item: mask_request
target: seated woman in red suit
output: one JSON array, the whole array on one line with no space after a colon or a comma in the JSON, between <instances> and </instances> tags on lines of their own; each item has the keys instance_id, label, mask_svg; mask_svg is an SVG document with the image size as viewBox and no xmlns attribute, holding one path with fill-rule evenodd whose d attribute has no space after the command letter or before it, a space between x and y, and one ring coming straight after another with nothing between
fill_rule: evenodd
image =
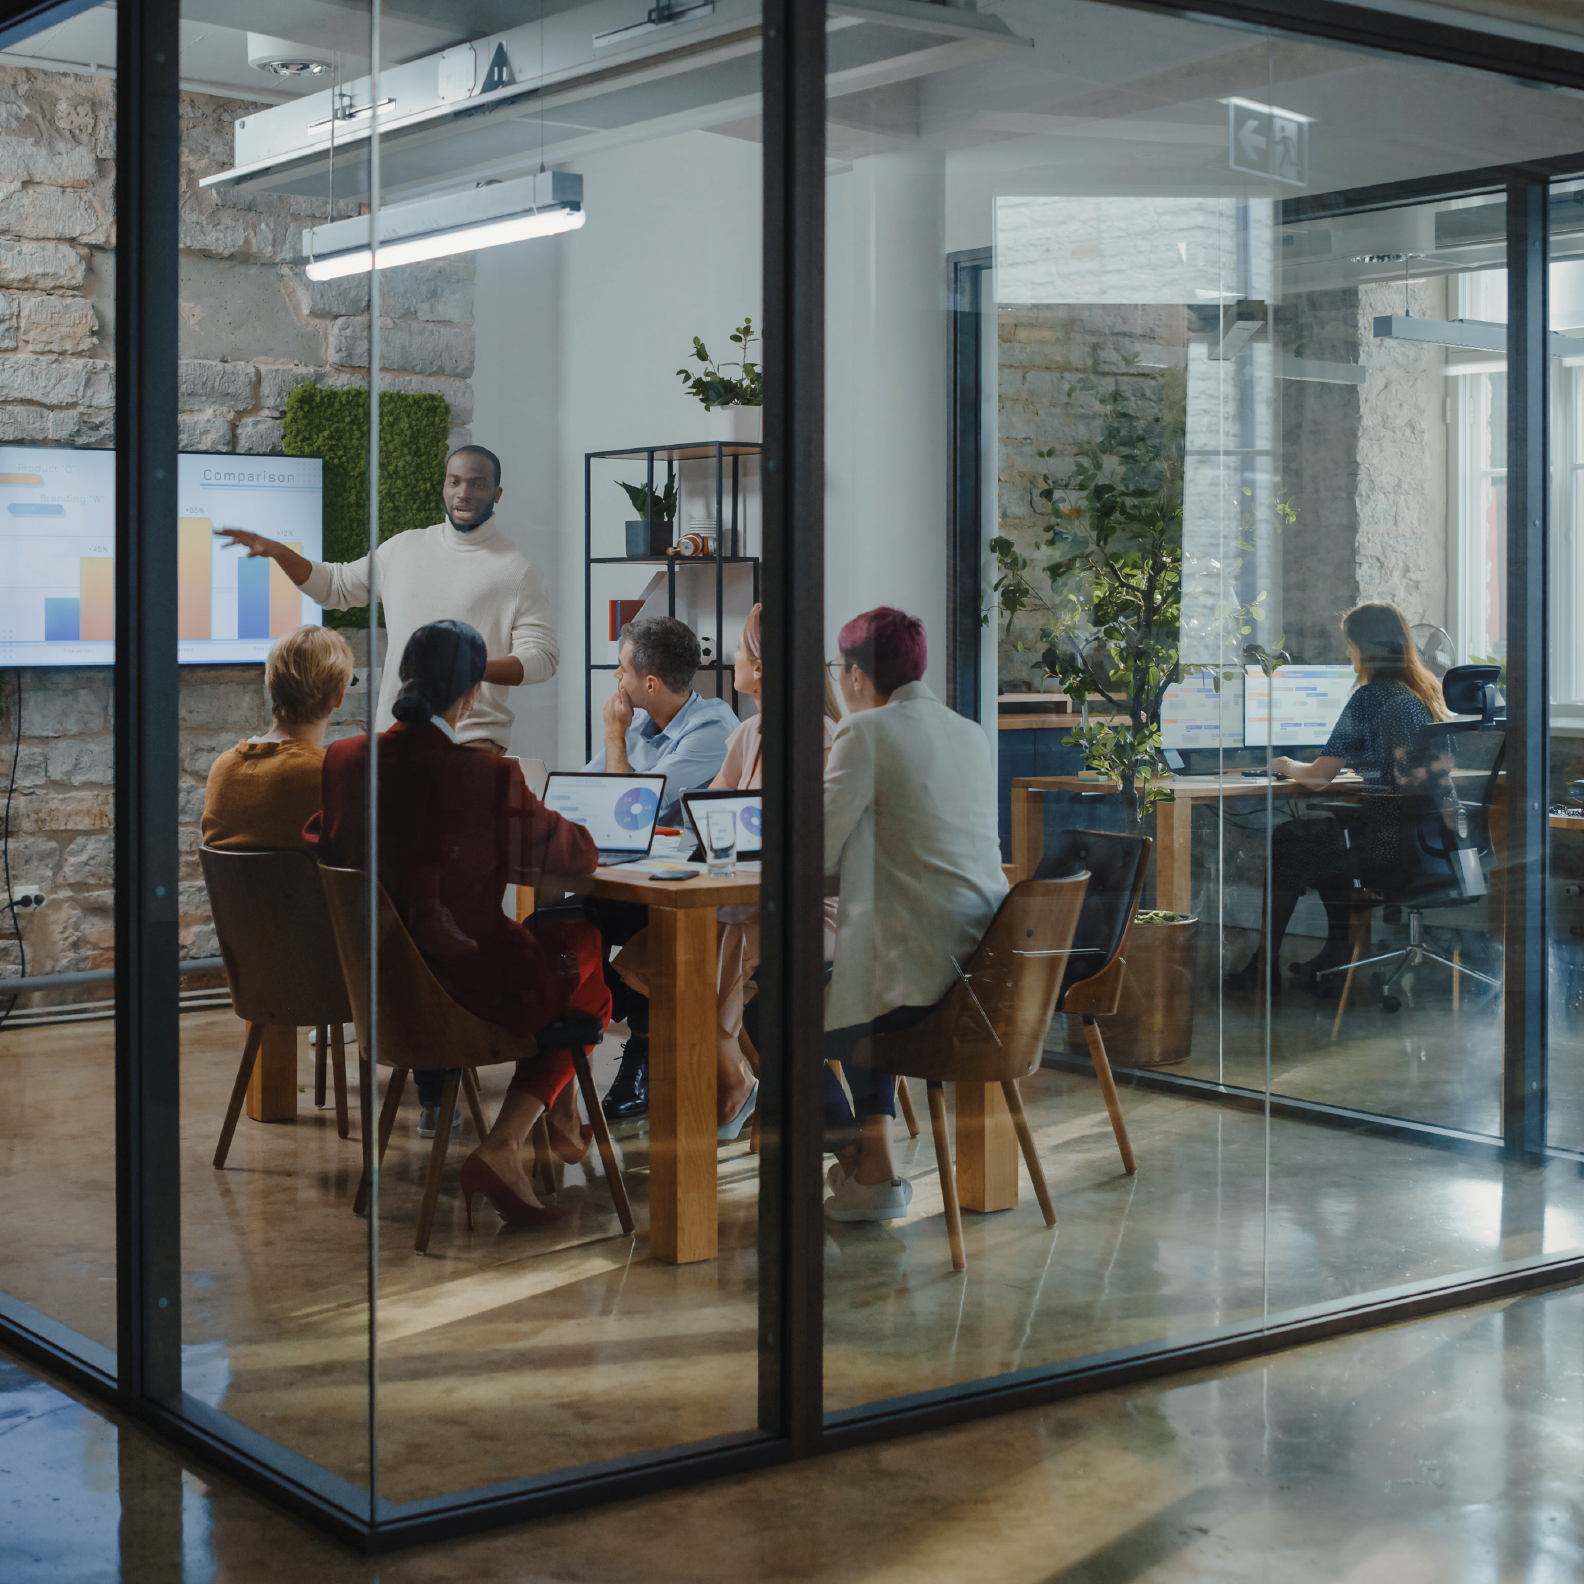
<instances>
[{"instance_id":1,"label":"seated woman in red suit","mask_svg":"<svg viewBox=\"0 0 1584 1584\"><path fill-rule=\"evenodd\" d=\"M517 761L457 743L454 729L475 696L486 662L485 642L471 626L444 620L415 630L402 657L395 726L378 736L378 872L381 883L440 984L464 1008L523 1037L572 1011L609 1019L611 1002L603 977L600 933L586 922L557 922L537 913L524 928L503 912L507 875L520 865L563 875L590 874L598 864L597 847L586 830L544 807L527 788ZM491 1133L462 1165L461 1185L470 1218L475 1195L484 1194L509 1223L531 1226L547 1224L570 1212L540 1204L521 1162L523 1145L540 1113L548 1110L552 1145L563 1160L578 1161L588 1152L592 1129L577 1126L571 1053L563 1048L520 1062ZM361 736L333 743L323 761L323 812L304 831L320 862L349 868L367 865L368 737Z\"/></svg>"}]
</instances>

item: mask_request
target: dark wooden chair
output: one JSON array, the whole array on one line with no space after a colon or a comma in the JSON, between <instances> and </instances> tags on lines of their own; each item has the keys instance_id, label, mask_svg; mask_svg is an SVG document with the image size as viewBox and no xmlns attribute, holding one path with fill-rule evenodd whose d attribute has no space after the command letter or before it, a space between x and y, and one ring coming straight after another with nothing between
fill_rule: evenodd
<instances>
[{"instance_id":1,"label":"dark wooden chair","mask_svg":"<svg viewBox=\"0 0 1584 1584\"><path fill-rule=\"evenodd\" d=\"M217 1169L224 1166L267 1026L316 1028L316 1102L323 1105L327 1060L333 1052L334 1086L338 1136L350 1136L342 1026L353 1017L316 863L301 851L243 852L200 847L199 855L234 1008L249 1023L246 1041L213 1162Z\"/></svg>"},{"instance_id":2,"label":"dark wooden chair","mask_svg":"<svg viewBox=\"0 0 1584 1584\"><path fill-rule=\"evenodd\" d=\"M1033 1188L1047 1226L1054 1226L1056 1218L1022 1103L1017 1081L1038 1070L1089 878L1082 872L1062 879L1024 881L1014 886L997 911L965 969L923 1022L899 1033L867 1039L852 1056L853 1064L925 1081L954 1269L966 1269L960 1212L947 1130L943 1086L945 1082L1001 1085Z\"/></svg>"},{"instance_id":3,"label":"dark wooden chair","mask_svg":"<svg viewBox=\"0 0 1584 1584\"><path fill-rule=\"evenodd\" d=\"M464 1009L440 986L381 886L378 893L378 953L377 1048L370 1038L370 980L369 877L364 871L321 866L319 871L345 973L359 1039L360 1073L365 1095L373 1089L367 1052L376 1050L379 1064L392 1069L378 1124L377 1161L383 1161L408 1073L414 1070L443 1070L446 1076L415 1238L416 1251L427 1252L460 1087L481 1139L488 1133L476 1077L478 1067L533 1058L541 1048L539 1040L521 1037ZM563 1041L571 1051L576 1076L593 1129L610 1191L623 1232L630 1235L634 1227L629 1200L584 1047L570 1035ZM358 1214L365 1211L371 1186L366 1172L353 1207Z\"/></svg>"},{"instance_id":4,"label":"dark wooden chair","mask_svg":"<svg viewBox=\"0 0 1584 1584\"><path fill-rule=\"evenodd\" d=\"M1139 908L1151 844L1150 838L1095 831L1062 831L1050 845L1036 872L1036 878L1057 878L1087 871L1089 883L1056 1009L1066 1014L1081 1016L1090 1058L1107 1108L1125 1172L1134 1174L1136 1166L1098 1018L1116 1014L1126 971L1126 945Z\"/></svg>"}]
</instances>

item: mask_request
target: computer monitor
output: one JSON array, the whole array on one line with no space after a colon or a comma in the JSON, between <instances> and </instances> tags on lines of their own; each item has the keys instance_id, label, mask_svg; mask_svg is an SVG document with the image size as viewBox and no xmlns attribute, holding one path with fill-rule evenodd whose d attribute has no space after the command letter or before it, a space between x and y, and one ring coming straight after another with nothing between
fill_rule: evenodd
<instances>
[{"instance_id":1,"label":"computer monitor","mask_svg":"<svg viewBox=\"0 0 1584 1584\"><path fill-rule=\"evenodd\" d=\"M1244 741L1249 744L1281 746L1323 746L1356 686L1356 677L1351 665L1292 665L1281 665L1269 679L1258 667L1249 667L1245 684Z\"/></svg>"},{"instance_id":2,"label":"computer monitor","mask_svg":"<svg viewBox=\"0 0 1584 1584\"><path fill-rule=\"evenodd\" d=\"M1162 748L1170 750L1193 750L1238 747L1244 743L1244 680L1240 668L1219 678L1206 674L1193 674L1168 687L1161 706Z\"/></svg>"}]
</instances>

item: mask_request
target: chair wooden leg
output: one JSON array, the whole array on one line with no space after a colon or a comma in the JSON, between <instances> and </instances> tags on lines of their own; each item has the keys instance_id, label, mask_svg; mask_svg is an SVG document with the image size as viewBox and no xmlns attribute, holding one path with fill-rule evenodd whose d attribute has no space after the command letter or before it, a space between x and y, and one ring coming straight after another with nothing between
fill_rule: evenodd
<instances>
[{"instance_id":1,"label":"chair wooden leg","mask_svg":"<svg viewBox=\"0 0 1584 1584\"><path fill-rule=\"evenodd\" d=\"M576 1077L595 1135L596 1143L617 1214L624 1233L631 1236L635 1228L629 1200L607 1122L599 1098L586 1052L575 1047L572 1052Z\"/></svg>"},{"instance_id":2,"label":"chair wooden leg","mask_svg":"<svg viewBox=\"0 0 1584 1584\"><path fill-rule=\"evenodd\" d=\"M336 1023L329 1032L333 1062L333 1075L338 1137L344 1140L350 1136L345 1048L341 1023ZM325 1031L320 1030L321 1050Z\"/></svg>"},{"instance_id":3,"label":"chair wooden leg","mask_svg":"<svg viewBox=\"0 0 1584 1584\"><path fill-rule=\"evenodd\" d=\"M233 1091L224 1120L213 1163L216 1170L224 1167L239 1116L243 1106L254 1066L262 1043L265 1025L257 1023L250 1023Z\"/></svg>"},{"instance_id":4,"label":"chair wooden leg","mask_svg":"<svg viewBox=\"0 0 1584 1584\"><path fill-rule=\"evenodd\" d=\"M326 1083L328 1059L327 1026L316 1026L315 1035L315 1068L314 1101L316 1107L323 1108L326 1103Z\"/></svg>"},{"instance_id":5,"label":"chair wooden leg","mask_svg":"<svg viewBox=\"0 0 1584 1584\"><path fill-rule=\"evenodd\" d=\"M1338 1038L1355 976L1356 965L1359 961L1362 949L1361 944L1355 943L1353 947L1350 962L1342 984L1337 1011L1334 1019L1330 1037L1333 1042Z\"/></svg>"},{"instance_id":6,"label":"chair wooden leg","mask_svg":"<svg viewBox=\"0 0 1584 1584\"><path fill-rule=\"evenodd\" d=\"M1093 1067L1104 1098L1126 1174L1136 1173L1136 1164L1100 1029L1093 1019L1086 1017L1084 1023L1085 1035Z\"/></svg>"},{"instance_id":7,"label":"chair wooden leg","mask_svg":"<svg viewBox=\"0 0 1584 1584\"><path fill-rule=\"evenodd\" d=\"M960 1214L946 1121L943 1086L940 1081L928 1081L927 1095L952 1258L953 1268L959 1271L967 1269Z\"/></svg>"},{"instance_id":8,"label":"chair wooden leg","mask_svg":"<svg viewBox=\"0 0 1584 1584\"><path fill-rule=\"evenodd\" d=\"M379 1119L376 1153L376 1165L382 1165L407 1076L408 1069L392 1069ZM366 1170L362 1177L353 1207L354 1215L366 1214L371 1190L370 1173Z\"/></svg>"},{"instance_id":9,"label":"chair wooden leg","mask_svg":"<svg viewBox=\"0 0 1584 1584\"><path fill-rule=\"evenodd\" d=\"M1452 978L1452 1009L1455 1016L1460 1011L1460 984L1462 975L1458 970L1461 960L1461 946L1454 946L1452 952L1452 959L1454 966L1454 970Z\"/></svg>"},{"instance_id":10,"label":"chair wooden leg","mask_svg":"<svg viewBox=\"0 0 1584 1584\"><path fill-rule=\"evenodd\" d=\"M899 1076L896 1081L896 1091L904 1119L910 1138L918 1138L920 1130L911 1100L906 1078Z\"/></svg>"},{"instance_id":11,"label":"chair wooden leg","mask_svg":"<svg viewBox=\"0 0 1584 1584\"><path fill-rule=\"evenodd\" d=\"M1026 1167L1047 1227L1056 1225L1056 1216L1016 1082L1008 1080L1003 1082L1001 1087L1012 1119Z\"/></svg>"},{"instance_id":12,"label":"chair wooden leg","mask_svg":"<svg viewBox=\"0 0 1584 1584\"><path fill-rule=\"evenodd\" d=\"M489 1129L482 1103L475 1070L471 1068L462 1068L461 1073L461 1087L480 1142L487 1136Z\"/></svg>"},{"instance_id":13,"label":"chair wooden leg","mask_svg":"<svg viewBox=\"0 0 1584 1584\"><path fill-rule=\"evenodd\" d=\"M750 1122L749 1154L759 1154L760 1146L760 1112L757 1104Z\"/></svg>"},{"instance_id":14,"label":"chair wooden leg","mask_svg":"<svg viewBox=\"0 0 1584 1584\"><path fill-rule=\"evenodd\" d=\"M460 1073L454 1069L446 1073L435 1136L431 1151L415 1241L415 1251L423 1255L427 1251L456 1107L460 1080Z\"/></svg>"}]
</instances>

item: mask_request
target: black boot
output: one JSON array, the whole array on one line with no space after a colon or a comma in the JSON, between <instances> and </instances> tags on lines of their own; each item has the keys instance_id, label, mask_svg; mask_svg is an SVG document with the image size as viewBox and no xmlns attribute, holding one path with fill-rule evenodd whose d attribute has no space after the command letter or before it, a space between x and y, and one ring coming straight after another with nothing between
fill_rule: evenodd
<instances>
[{"instance_id":1,"label":"black boot","mask_svg":"<svg viewBox=\"0 0 1584 1584\"><path fill-rule=\"evenodd\" d=\"M609 1122L636 1120L647 1116L649 1098L648 1037L634 1036L624 1046L618 1073L602 1102L605 1115Z\"/></svg>"}]
</instances>

